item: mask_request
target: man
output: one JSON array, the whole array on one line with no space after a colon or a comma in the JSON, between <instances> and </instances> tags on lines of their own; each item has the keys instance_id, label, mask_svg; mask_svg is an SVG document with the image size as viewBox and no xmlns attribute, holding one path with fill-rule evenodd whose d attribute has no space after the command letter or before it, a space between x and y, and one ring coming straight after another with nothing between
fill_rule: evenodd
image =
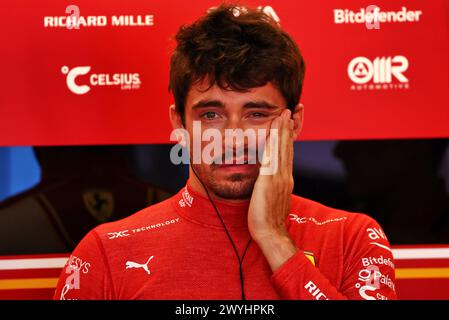
<instances>
[{"instance_id":1,"label":"man","mask_svg":"<svg viewBox=\"0 0 449 320\"><path fill-rule=\"evenodd\" d=\"M188 133L191 139L187 145L192 161L188 183L176 196L119 221L105 224L91 230L76 248L63 271L55 295L56 299L376 299L395 299L393 258L386 236L377 223L366 215L340 211L291 194L293 187L292 169L294 140L302 129L303 107L299 102L304 74L304 63L296 44L271 18L259 11L230 5L221 5L190 26L181 27L176 36L177 47L171 58L169 87L173 92L175 104L170 107L169 114L174 128ZM262 147L264 163L251 163L249 143L238 146L238 139L231 139L232 153L220 150L213 154L213 162L196 161L192 151L196 143L206 147L199 137L210 129L221 132L231 129L250 129L268 134L258 137L258 152ZM260 174L264 165L278 161L271 173ZM199 134L194 127L195 123L202 125ZM244 147L244 156L234 150ZM229 147L229 140L225 141L225 147Z\"/></svg>"}]
</instances>

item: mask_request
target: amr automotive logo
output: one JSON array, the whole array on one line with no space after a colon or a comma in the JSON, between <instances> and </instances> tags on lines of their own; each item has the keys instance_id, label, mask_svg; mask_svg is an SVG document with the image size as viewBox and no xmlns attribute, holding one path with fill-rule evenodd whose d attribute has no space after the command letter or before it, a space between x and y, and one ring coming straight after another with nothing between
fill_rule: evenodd
<instances>
[{"instance_id":1,"label":"amr automotive logo","mask_svg":"<svg viewBox=\"0 0 449 320\"><path fill-rule=\"evenodd\" d=\"M406 72L409 66L409 61L404 55L397 55L396 56L378 57L372 59L362 56L354 57L349 63L347 69L347 73L351 81L352 81L351 90L376 90L399 89L409 89L409 81L406 75Z\"/></svg>"},{"instance_id":2,"label":"amr automotive logo","mask_svg":"<svg viewBox=\"0 0 449 320\"><path fill-rule=\"evenodd\" d=\"M118 86L123 90L130 90L139 89L141 84L140 75L139 73L115 73L111 74L107 73L91 73L92 66L78 66L70 69L68 66L63 66L61 69L62 74L66 75L66 83L69 90L74 94L81 95L88 93L92 87L111 86Z\"/></svg>"}]
</instances>

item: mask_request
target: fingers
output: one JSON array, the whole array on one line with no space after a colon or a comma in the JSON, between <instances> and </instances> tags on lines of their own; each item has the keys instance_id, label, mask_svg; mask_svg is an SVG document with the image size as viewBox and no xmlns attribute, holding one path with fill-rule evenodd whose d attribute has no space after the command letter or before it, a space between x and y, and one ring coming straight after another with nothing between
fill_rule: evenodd
<instances>
[{"instance_id":1,"label":"fingers","mask_svg":"<svg viewBox=\"0 0 449 320\"><path fill-rule=\"evenodd\" d=\"M269 165L276 168L275 172L271 172L271 175L276 174L286 179L290 177L292 172L293 150L293 128L294 124L291 118L291 111L287 109L272 121L269 133L266 139L265 146L263 153L263 158L262 165L267 166Z\"/></svg>"},{"instance_id":2,"label":"fingers","mask_svg":"<svg viewBox=\"0 0 449 320\"><path fill-rule=\"evenodd\" d=\"M287 109L282 112L281 116L282 120L281 124L280 133L279 163L280 171L283 177L286 178L290 176L292 171L292 160L293 162L292 154L293 132L293 120L289 117L291 117L291 111Z\"/></svg>"},{"instance_id":3,"label":"fingers","mask_svg":"<svg viewBox=\"0 0 449 320\"><path fill-rule=\"evenodd\" d=\"M269 169L273 166L273 162L278 160L274 158L277 157L277 151L279 144L277 133L279 129L280 121L279 116L272 121L272 122L268 131L268 135L266 136L262 159L261 166L259 173L259 176L264 175L271 175L274 173Z\"/></svg>"},{"instance_id":4,"label":"fingers","mask_svg":"<svg viewBox=\"0 0 449 320\"><path fill-rule=\"evenodd\" d=\"M282 124L280 138L280 144L281 146L279 152L280 158L279 171L279 175L286 185L290 194L293 190L294 183L292 174L293 166L293 156L294 122L291 118L291 110L285 110L282 114Z\"/></svg>"}]
</instances>

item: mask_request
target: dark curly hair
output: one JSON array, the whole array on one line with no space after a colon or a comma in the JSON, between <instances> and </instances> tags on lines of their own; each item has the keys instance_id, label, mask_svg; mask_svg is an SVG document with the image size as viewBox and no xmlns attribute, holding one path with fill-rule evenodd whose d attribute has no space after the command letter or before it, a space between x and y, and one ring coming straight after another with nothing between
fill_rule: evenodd
<instances>
[{"instance_id":1,"label":"dark curly hair","mask_svg":"<svg viewBox=\"0 0 449 320\"><path fill-rule=\"evenodd\" d=\"M171 57L170 64L169 91L173 92L176 110L184 121L184 113L186 97L192 85L207 78L210 86L207 90L216 83L221 89L244 92L251 88L262 86L270 82L281 92L289 109L293 110L299 102L302 90L305 67L303 58L297 46L291 37L281 29L280 25L272 18L259 9L244 7L240 5L223 3L219 6L208 11L208 13L190 25L182 25L175 36L177 45Z\"/></svg>"}]
</instances>

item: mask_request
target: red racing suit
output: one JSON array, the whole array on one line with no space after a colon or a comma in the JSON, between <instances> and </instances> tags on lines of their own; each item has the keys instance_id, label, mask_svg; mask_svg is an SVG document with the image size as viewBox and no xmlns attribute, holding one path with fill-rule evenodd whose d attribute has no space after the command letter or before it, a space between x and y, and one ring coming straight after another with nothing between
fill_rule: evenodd
<instances>
[{"instance_id":1,"label":"red racing suit","mask_svg":"<svg viewBox=\"0 0 449 320\"><path fill-rule=\"evenodd\" d=\"M164 201L146 208L122 220L103 224L90 231L77 246L63 269L54 295L54 299L241 299L241 289L238 260L224 229L208 198L193 190L189 182L174 196ZM285 221L289 234L299 250L273 272L256 242L251 241L242 265L246 299L368 299L396 299L393 256L386 236L376 221L366 215L334 209L302 197L291 195L290 213ZM241 256L250 237L247 224L249 201L236 204L215 200L217 208Z\"/></svg>"}]
</instances>

